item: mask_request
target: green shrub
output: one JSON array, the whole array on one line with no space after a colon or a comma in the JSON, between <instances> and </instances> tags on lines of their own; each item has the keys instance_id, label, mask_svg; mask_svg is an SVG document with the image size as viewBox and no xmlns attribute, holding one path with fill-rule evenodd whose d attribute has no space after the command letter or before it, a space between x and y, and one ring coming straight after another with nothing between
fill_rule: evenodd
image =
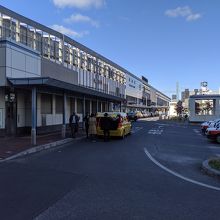
<instances>
[{"instance_id":1,"label":"green shrub","mask_svg":"<svg viewBox=\"0 0 220 220\"><path fill-rule=\"evenodd\" d=\"M210 164L211 168L218 170L220 170L220 159L214 159L209 161L209 166Z\"/></svg>"}]
</instances>

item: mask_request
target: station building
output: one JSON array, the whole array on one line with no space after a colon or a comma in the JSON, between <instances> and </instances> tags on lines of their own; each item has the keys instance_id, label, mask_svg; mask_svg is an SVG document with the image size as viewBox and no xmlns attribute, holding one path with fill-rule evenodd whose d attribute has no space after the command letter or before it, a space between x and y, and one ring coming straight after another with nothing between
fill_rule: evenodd
<instances>
[{"instance_id":1,"label":"station building","mask_svg":"<svg viewBox=\"0 0 220 220\"><path fill-rule=\"evenodd\" d=\"M62 34L14 12L0 5L0 135L11 135L28 133L32 130L33 143L35 143L36 135L44 132L62 130L64 134L71 113L75 112L79 115L81 121L85 112L94 113L101 111L119 110L121 102L125 99L126 77L126 70L103 56Z\"/></svg>"},{"instance_id":2,"label":"station building","mask_svg":"<svg viewBox=\"0 0 220 220\"><path fill-rule=\"evenodd\" d=\"M81 122L86 112L90 113L94 113L102 111L121 111L123 103L128 103L132 106L143 107L149 107L153 103L161 105L170 99L125 69L108 59L65 35L34 21L27 18L0 5L0 136L5 136L25 134L31 134L32 140L32 144L36 144L36 135L48 132L57 131L61 131L64 138L69 118L72 112L77 113L80 117ZM134 78L136 82L132 81Z\"/></svg>"},{"instance_id":3,"label":"station building","mask_svg":"<svg viewBox=\"0 0 220 220\"><path fill-rule=\"evenodd\" d=\"M166 113L168 111L169 107L170 98L149 84L148 80L144 77L143 76L140 78L130 73L126 73L126 103L125 108L127 112L132 111L136 111L153 112L157 111L162 113Z\"/></svg>"}]
</instances>

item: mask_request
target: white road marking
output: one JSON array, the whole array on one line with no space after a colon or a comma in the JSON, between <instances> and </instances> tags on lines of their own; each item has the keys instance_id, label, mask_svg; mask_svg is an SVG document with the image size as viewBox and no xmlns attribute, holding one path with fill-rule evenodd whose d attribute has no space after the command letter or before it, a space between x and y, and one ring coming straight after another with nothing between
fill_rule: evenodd
<instances>
[{"instance_id":1,"label":"white road marking","mask_svg":"<svg viewBox=\"0 0 220 220\"><path fill-rule=\"evenodd\" d=\"M197 129L193 129L194 132L198 133L201 132Z\"/></svg>"},{"instance_id":2,"label":"white road marking","mask_svg":"<svg viewBox=\"0 0 220 220\"><path fill-rule=\"evenodd\" d=\"M201 186L211 189L215 190L220 191L220 188L218 187L213 186L197 181L183 176L169 169L160 163L155 159L154 159L146 148L144 148L144 151L148 158L155 164L162 169L171 174L179 178L191 183Z\"/></svg>"},{"instance_id":3,"label":"white road marking","mask_svg":"<svg viewBox=\"0 0 220 220\"><path fill-rule=\"evenodd\" d=\"M134 127L131 132L132 134L133 132L133 134L138 132L139 131L143 129L143 127Z\"/></svg>"},{"instance_id":4,"label":"white road marking","mask_svg":"<svg viewBox=\"0 0 220 220\"><path fill-rule=\"evenodd\" d=\"M148 131L148 134L159 135L161 135L163 132L163 130L159 129L152 129Z\"/></svg>"},{"instance_id":5,"label":"white road marking","mask_svg":"<svg viewBox=\"0 0 220 220\"><path fill-rule=\"evenodd\" d=\"M220 150L220 147L216 146L208 146L208 148L212 149L216 149Z\"/></svg>"},{"instance_id":6,"label":"white road marking","mask_svg":"<svg viewBox=\"0 0 220 220\"><path fill-rule=\"evenodd\" d=\"M193 129L194 132L199 136L203 136L200 131L199 129Z\"/></svg>"}]
</instances>

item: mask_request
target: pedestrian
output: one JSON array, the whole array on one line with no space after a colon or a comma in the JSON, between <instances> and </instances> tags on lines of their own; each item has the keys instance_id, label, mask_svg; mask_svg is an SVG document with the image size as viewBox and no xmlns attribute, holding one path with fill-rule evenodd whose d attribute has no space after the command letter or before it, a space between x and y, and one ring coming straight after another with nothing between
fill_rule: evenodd
<instances>
[{"instance_id":1,"label":"pedestrian","mask_svg":"<svg viewBox=\"0 0 220 220\"><path fill-rule=\"evenodd\" d=\"M84 120L86 133L87 139L89 136L89 119L90 117L88 112L87 112L83 120Z\"/></svg>"},{"instance_id":2,"label":"pedestrian","mask_svg":"<svg viewBox=\"0 0 220 220\"><path fill-rule=\"evenodd\" d=\"M110 137L110 133L111 123L112 122L110 118L109 116L108 118L108 113L105 113L103 118L102 119L101 127L103 131L104 135L104 141L109 141Z\"/></svg>"},{"instance_id":3,"label":"pedestrian","mask_svg":"<svg viewBox=\"0 0 220 220\"><path fill-rule=\"evenodd\" d=\"M95 113L94 115L93 112L89 118L89 125L88 132L92 140L95 141L96 134L97 134L96 124L96 120Z\"/></svg>"},{"instance_id":4,"label":"pedestrian","mask_svg":"<svg viewBox=\"0 0 220 220\"><path fill-rule=\"evenodd\" d=\"M185 114L184 119L185 122L187 122L188 116L189 115Z\"/></svg>"},{"instance_id":5,"label":"pedestrian","mask_svg":"<svg viewBox=\"0 0 220 220\"><path fill-rule=\"evenodd\" d=\"M79 119L80 119L78 115L74 114L76 113L74 111L73 114L70 116L69 121L69 126L70 124L72 138L75 138L76 137L76 133L78 132L79 123Z\"/></svg>"}]
</instances>

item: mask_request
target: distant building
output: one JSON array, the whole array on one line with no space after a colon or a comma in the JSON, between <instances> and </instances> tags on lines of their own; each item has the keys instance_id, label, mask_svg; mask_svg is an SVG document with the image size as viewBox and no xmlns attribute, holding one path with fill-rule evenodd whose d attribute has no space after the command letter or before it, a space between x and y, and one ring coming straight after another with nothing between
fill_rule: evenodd
<instances>
[{"instance_id":1,"label":"distant building","mask_svg":"<svg viewBox=\"0 0 220 220\"><path fill-rule=\"evenodd\" d=\"M176 107L177 105L177 101L176 100L174 101L172 100L169 104L169 116L170 118L178 116L177 115Z\"/></svg>"},{"instance_id":2,"label":"distant building","mask_svg":"<svg viewBox=\"0 0 220 220\"><path fill-rule=\"evenodd\" d=\"M177 100L177 96L178 95L174 94L172 96L172 101L176 101Z\"/></svg>"},{"instance_id":3,"label":"distant building","mask_svg":"<svg viewBox=\"0 0 220 220\"><path fill-rule=\"evenodd\" d=\"M190 95L190 93L189 89L185 89L181 94L181 101L184 102L186 98L187 99L188 99Z\"/></svg>"}]
</instances>

